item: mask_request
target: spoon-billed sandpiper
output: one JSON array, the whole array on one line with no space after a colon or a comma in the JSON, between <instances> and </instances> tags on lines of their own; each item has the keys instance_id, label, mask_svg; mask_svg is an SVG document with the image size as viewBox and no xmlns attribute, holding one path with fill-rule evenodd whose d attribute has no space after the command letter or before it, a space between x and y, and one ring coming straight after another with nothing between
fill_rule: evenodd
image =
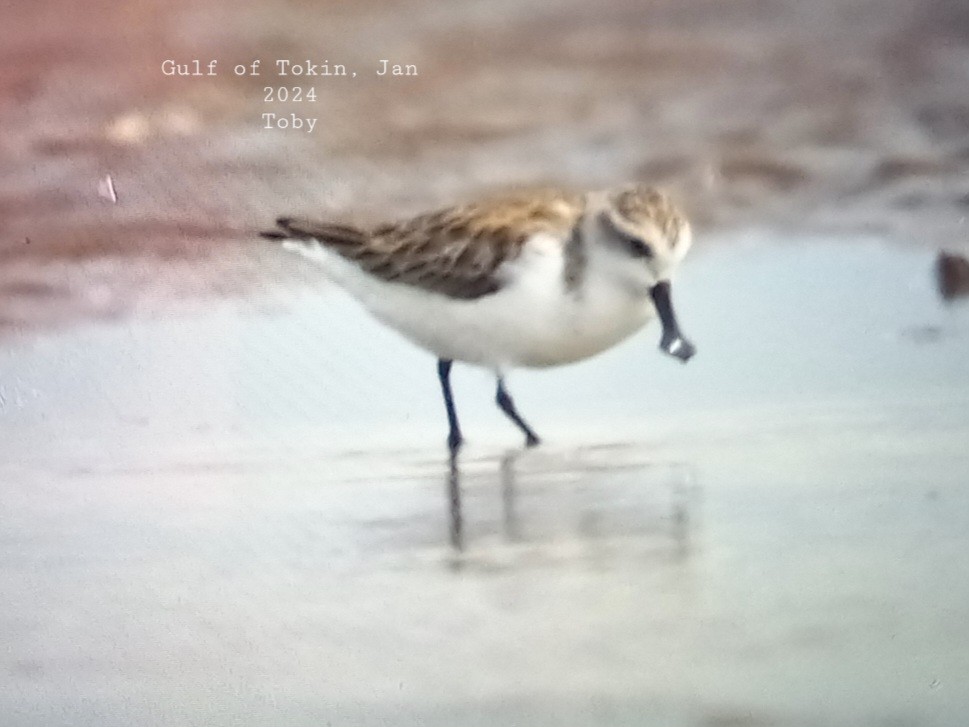
<instances>
[{"instance_id":1,"label":"spoon-billed sandpiper","mask_svg":"<svg viewBox=\"0 0 969 727\"><path fill-rule=\"evenodd\" d=\"M366 229L287 216L277 219L278 229L261 234L323 266L332 278L358 299L374 316L438 357L438 369L449 425L448 445L454 454L463 442L450 385L450 372L454 360L486 367L497 374L497 405L522 431L529 446L540 440L518 412L504 384L503 372L516 367L547 367L578 361L602 352L632 335L658 314L662 327L660 349L686 363L696 350L680 332L671 302L670 277L692 244L689 224L664 193L640 184L610 190L579 193L553 189L501 196Z\"/></svg>"}]
</instances>

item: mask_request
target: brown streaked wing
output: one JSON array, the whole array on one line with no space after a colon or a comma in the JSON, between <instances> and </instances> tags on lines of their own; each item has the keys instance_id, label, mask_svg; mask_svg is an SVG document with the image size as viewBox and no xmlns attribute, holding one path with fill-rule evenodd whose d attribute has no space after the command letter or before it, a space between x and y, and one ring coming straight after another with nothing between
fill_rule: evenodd
<instances>
[{"instance_id":1,"label":"brown streaked wing","mask_svg":"<svg viewBox=\"0 0 969 727\"><path fill-rule=\"evenodd\" d=\"M378 226L358 245L335 244L331 248L358 264L369 273L387 281L410 285L454 298L475 299L498 291L503 283L497 271L502 264L518 257L526 240L536 233L547 232L565 239L582 214L582 196L558 190L542 191L488 200L429 213L401 222Z\"/></svg>"}]
</instances>

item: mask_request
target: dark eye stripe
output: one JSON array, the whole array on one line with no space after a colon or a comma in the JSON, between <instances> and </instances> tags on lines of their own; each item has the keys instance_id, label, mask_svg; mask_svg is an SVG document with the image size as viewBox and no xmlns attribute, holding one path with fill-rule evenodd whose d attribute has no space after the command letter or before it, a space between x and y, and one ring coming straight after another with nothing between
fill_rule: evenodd
<instances>
[{"instance_id":1,"label":"dark eye stripe","mask_svg":"<svg viewBox=\"0 0 969 727\"><path fill-rule=\"evenodd\" d=\"M632 254L637 257L652 258L654 253L652 247L641 239L637 237L623 234L622 239Z\"/></svg>"},{"instance_id":2,"label":"dark eye stripe","mask_svg":"<svg viewBox=\"0 0 969 727\"><path fill-rule=\"evenodd\" d=\"M647 259L654 257L654 251L651 245L650 245L640 238L630 234L616 225L608 214L603 213L600 217L600 222L605 228L609 235L619 243L625 247L632 256Z\"/></svg>"}]
</instances>

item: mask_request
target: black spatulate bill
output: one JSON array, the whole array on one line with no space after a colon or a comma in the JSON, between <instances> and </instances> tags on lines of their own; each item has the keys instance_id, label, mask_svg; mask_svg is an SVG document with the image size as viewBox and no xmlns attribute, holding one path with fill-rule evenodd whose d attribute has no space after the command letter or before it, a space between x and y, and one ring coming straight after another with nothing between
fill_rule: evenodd
<instances>
[{"instance_id":1,"label":"black spatulate bill","mask_svg":"<svg viewBox=\"0 0 969 727\"><path fill-rule=\"evenodd\" d=\"M662 334L660 347L664 352L677 358L685 363L696 353L696 347L682 335L677 322L671 299L671 286L669 281L661 281L650 288L650 294L658 313L662 326Z\"/></svg>"}]
</instances>

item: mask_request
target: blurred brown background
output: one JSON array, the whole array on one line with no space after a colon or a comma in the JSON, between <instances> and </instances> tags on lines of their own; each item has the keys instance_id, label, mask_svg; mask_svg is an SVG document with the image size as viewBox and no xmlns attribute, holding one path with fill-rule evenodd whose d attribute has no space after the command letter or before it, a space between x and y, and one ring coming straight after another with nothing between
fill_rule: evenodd
<instances>
[{"instance_id":1,"label":"blurred brown background","mask_svg":"<svg viewBox=\"0 0 969 727\"><path fill-rule=\"evenodd\" d=\"M812 230L868 234L959 249L969 241L969 9L959 0L906 1L676 0L589 2L264 2L244 5L196 0L68 3L5 3L0 38L0 332L136 310L163 311L177 298L242 293L300 274L257 245L252 233L279 213L293 211L371 220L443 205L489 188L541 182L595 187L635 177L673 187L698 222L701 243L718 231L754 227L776 235ZM345 64L357 78L278 78L271 69L276 58ZM264 111L319 117L314 133L261 129ZM219 60L218 77L166 77L160 69L164 61ZM314 86L317 103L264 103L265 85ZM379 78L371 72L382 58L419 67L417 78ZM231 68L261 58L263 75L237 78ZM117 205L98 194L98 183L108 174L116 185Z\"/></svg>"}]
</instances>

